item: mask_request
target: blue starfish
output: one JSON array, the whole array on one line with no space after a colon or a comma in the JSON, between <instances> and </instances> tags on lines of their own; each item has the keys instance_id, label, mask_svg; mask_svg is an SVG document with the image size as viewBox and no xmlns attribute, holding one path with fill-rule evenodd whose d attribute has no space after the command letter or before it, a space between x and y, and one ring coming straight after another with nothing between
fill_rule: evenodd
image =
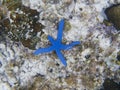
<instances>
[{"instance_id":1,"label":"blue starfish","mask_svg":"<svg viewBox=\"0 0 120 90\"><path fill-rule=\"evenodd\" d=\"M55 51L57 55L61 61L66 67L67 65L66 60L65 59L61 52L61 50L66 50L70 49L74 46L78 44L80 44L80 42L79 41L75 41L68 45L66 45L62 44L62 38L64 26L64 19L62 19L59 23L57 37L57 39L53 39L52 37L48 35L48 39L51 43L52 45L46 48L40 48L36 50L33 54L36 55L49 52L54 51Z\"/></svg>"}]
</instances>

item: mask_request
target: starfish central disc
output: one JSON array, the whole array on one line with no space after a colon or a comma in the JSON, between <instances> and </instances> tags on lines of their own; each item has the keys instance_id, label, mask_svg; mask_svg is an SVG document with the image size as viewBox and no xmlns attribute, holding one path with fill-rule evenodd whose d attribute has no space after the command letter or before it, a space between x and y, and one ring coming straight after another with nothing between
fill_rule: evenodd
<instances>
[{"instance_id":1,"label":"starfish central disc","mask_svg":"<svg viewBox=\"0 0 120 90\"><path fill-rule=\"evenodd\" d=\"M56 40L54 43L51 44L53 45L55 49L60 49L62 45L61 43Z\"/></svg>"}]
</instances>

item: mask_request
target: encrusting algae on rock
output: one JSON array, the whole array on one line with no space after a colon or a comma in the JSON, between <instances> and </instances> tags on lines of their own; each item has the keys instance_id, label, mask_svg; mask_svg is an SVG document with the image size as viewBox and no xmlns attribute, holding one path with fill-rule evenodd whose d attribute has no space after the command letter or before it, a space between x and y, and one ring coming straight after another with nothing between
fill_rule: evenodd
<instances>
[{"instance_id":1,"label":"encrusting algae on rock","mask_svg":"<svg viewBox=\"0 0 120 90\"><path fill-rule=\"evenodd\" d=\"M7 17L3 19L1 24L3 24L1 25L5 28L4 30L5 32L11 40L18 42L22 42L22 43L24 46L29 48L30 49L35 49L35 47L37 43L39 40L38 36L37 38L37 33L40 32L41 32L41 36L43 33L42 29L45 27L40 23L39 24L38 18L39 20L39 12L38 12L35 10L30 9L30 8L23 5L22 6L22 2L20 0L16 1L16 0L15 1L11 0L13 1L8 1L6 4L9 6L5 8L9 9L8 10L7 12L9 13L9 17Z\"/></svg>"}]
</instances>

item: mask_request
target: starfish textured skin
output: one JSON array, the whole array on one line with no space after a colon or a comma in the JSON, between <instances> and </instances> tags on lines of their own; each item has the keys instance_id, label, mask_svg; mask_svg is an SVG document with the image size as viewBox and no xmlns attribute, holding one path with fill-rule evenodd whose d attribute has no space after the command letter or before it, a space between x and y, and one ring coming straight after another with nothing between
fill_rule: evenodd
<instances>
[{"instance_id":1,"label":"starfish textured skin","mask_svg":"<svg viewBox=\"0 0 120 90\"><path fill-rule=\"evenodd\" d=\"M74 46L80 44L80 42L79 41L75 41L67 45L62 44L62 38L64 26L64 19L62 19L59 23L58 28L57 39L55 39L48 35L48 39L51 43L52 45L46 48L40 48L36 50L33 54L36 55L44 53L46 53L50 52L55 51L57 55L61 61L64 65L65 66L67 66L66 60L65 59L61 52L61 50L68 50L72 48Z\"/></svg>"}]
</instances>

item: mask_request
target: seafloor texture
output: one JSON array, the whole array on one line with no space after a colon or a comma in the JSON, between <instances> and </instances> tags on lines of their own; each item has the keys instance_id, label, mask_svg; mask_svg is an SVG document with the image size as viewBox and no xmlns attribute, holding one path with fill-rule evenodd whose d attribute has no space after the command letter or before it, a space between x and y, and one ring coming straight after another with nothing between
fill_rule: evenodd
<instances>
[{"instance_id":1,"label":"seafloor texture","mask_svg":"<svg viewBox=\"0 0 120 90\"><path fill-rule=\"evenodd\" d=\"M119 84L120 80L120 31L113 26L111 22L106 21L107 18L104 12L106 8L110 7L114 4L119 4L120 2L119 0L21 0L0 0L0 90L115 90L120 90ZM58 23L63 17L65 21L65 25L63 33L63 43L68 44L74 41L79 41L82 43L74 47L70 50L66 51L62 51L63 54L67 61L67 65L66 67L61 63L59 59L54 52L35 56L33 53L37 48L49 47L50 43L47 38L48 34L49 35L55 38L57 37Z\"/></svg>"}]
</instances>

